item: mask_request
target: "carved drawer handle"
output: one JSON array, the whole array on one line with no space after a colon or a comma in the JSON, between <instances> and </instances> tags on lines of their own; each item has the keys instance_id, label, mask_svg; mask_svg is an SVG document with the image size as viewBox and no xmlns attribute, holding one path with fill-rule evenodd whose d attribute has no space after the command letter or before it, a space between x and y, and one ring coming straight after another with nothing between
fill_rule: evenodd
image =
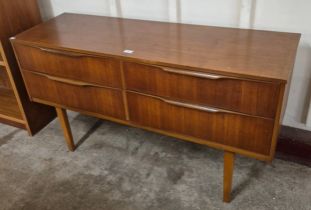
<instances>
[{"instance_id":1,"label":"carved drawer handle","mask_svg":"<svg viewBox=\"0 0 311 210\"><path fill-rule=\"evenodd\" d=\"M114 90L120 90L119 88L106 86L104 85L95 84L86 82L73 80L64 78L57 77L49 75L42 73L29 71L25 70L26 71L31 73L37 75L44 77L50 80L66 84L71 85L73 85L81 87L87 87L102 88Z\"/></svg>"},{"instance_id":2,"label":"carved drawer handle","mask_svg":"<svg viewBox=\"0 0 311 210\"><path fill-rule=\"evenodd\" d=\"M175 101L167 99L157 96L147 94L134 91L127 91L136 94L142 95L147 97L151 97L162 101L168 104L181 107L186 108L194 109L207 112L216 113L223 113L240 115L251 116L251 115L246 114L237 112L220 109L215 108L211 107L205 106L196 105L182 102Z\"/></svg>"},{"instance_id":3,"label":"carved drawer handle","mask_svg":"<svg viewBox=\"0 0 311 210\"><path fill-rule=\"evenodd\" d=\"M98 87L98 86L91 84L83 82L71 80L69 79L60 78L48 75L45 75L41 74L44 76L49 79L54 81L63 83L77 86L86 87Z\"/></svg>"},{"instance_id":4,"label":"carved drawer handle","mask_svg":"<svg viewBox=\"0 0 311 210\"><path fill-rule=\"evenodd\" d=\"M76 57L76 58L80 57L84 57L84 55L76 53L70 52L61 51L57 50L44 48L38 47L39 50L40 48L40 50L45 52L54 54L67 56L70 57Z\"/></svg>"},{"instance_id":5,"label":"carved drawer handle","mask_svg":"<svg viewBox=\"0 0 311 210\"><path fill-rule=\"evenodd\" d=\"M269 118L259 116L255 116L243 113L232 111L225 110L221 109L214 108L212 107L196 105L180 102L170 100L161 98L162 97L154 97L156 98L163 101L164 102L173 105L185 108L188 108L202 111L206 112L215 113L222 113L229 114L240 115L244 116L260 118L272 120Z\"/></svg>"},{"instance_id":6,"label":"carved drawer handle","mask_svg":"<svg viewBox=\"0 0 311 210\"><path fill-rule=\"evenodd\" d=\"M30 72L33 74L41 76L53 81L59 82L67 84L72 85L83 87L103 87L99 85L96 85L84 82L78 81L62 78L52 76L41 73L35 72Z\"/></svg>"},{"instance_id":7,"label":"carved drawer handle","mask_svg":"<svg viewBox=\"0 0 311 210\"><path fill-rule=\"evenodd\" d=\"M233 112L218 109L205 106L202 106L196 105L180 102L169 100L161 98L159 98L163 101L169 104L181 107L194 109L207 112L216 113L224 112L225 113L231 113Z\"/></svg>"},{"instance_id":8,"label":"carved drawer handle","mask_svg":"<svg viewBox=\"0 0 311 210\"><path fill-rule=\"evenodd\" d=\"M162 70L166 72L178 74L190 76L202 78L215 80L220 79L229 79L227 78L233 79L233 77L222 76L218 75L211 74L199 72L190 71L186 70L179 70L165 67L161 67Z\"/></svg>"}]
</instances>

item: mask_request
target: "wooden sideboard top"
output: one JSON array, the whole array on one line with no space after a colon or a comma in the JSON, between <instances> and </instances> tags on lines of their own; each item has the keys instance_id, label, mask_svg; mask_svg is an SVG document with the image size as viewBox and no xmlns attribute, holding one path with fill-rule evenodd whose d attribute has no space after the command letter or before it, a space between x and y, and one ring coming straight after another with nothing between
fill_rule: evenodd
<instances>
[{"instance_id":1,"label":"wooden sideboard top","mask_svg":"<svg viewBox=\"0 0 311 210\"><path fill-rule=\"evenodd\" d=\"M300 34L228 28L149 21L96 16L65 13L16 36L16 41L49 48L70 50L79 52L120 57L130 60L152 64L183 68L205 72L267 80L278 80L284 82L289 80L294 63ZM124 50L134 50L132 54L124 53Z\"/></svg>"}]
</instances>

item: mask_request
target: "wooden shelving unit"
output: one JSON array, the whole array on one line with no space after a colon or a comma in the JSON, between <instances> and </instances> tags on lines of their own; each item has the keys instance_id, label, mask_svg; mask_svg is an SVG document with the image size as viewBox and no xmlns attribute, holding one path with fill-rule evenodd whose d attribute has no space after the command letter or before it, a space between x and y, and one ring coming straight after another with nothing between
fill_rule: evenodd
<instances>
[{"instance_id":1,"label":"wooden shelving unit","mask_svg":"<svg viewBox=\"0 0 311 210\"><path fill-rule=\"evenodd\" d=\"M3 123L26 129L30 135L32 135L39 131L53 119L55 118L55 112L54 108L31 102L27 94L25 86L22 79L21 73L18 67L11 44L9 39L19 33L41 22L41 18L38 6L36 0L0 0L0 123Z\"/></svg>"},{"instance_id":2,"label":"wooden shelving unit","mask_svg":"<svg viewBox=\"0 0 311 210\"><path fill-rule=\"evenodd\" d=\"M0 44L0 118L3 121L12 122L8 124L14 124L19 127L26 128L23 116L22 115L21 111L18 104L18 98L13 91L11 81L10 81L7 69L7 65L4 52L2 46L1 41Z\"/></svg>"}]
</instances>

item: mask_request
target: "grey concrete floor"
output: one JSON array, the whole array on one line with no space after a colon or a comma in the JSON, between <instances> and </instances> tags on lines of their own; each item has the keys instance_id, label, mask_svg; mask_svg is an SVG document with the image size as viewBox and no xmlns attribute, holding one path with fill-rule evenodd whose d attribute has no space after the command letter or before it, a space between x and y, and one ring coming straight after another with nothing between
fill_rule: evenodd
<instances>
[{"instance_id":1,"label":"grey concrete floor","mask_svg":"<svg viewBox=\"0 0 311 210\"><path fill-rule=\"evenodd\" d=\"M34 137L29 137L25 131L0 124L0 210L16 210L20 209L35 210L53 209L58 210L68 209L140 210L168 210L243 209L252 210L271 209L288 210L311 209L311 168L301 165L276 159L271 165L247 158L238 156L236 160L234 176L233 194L234 200L229 204L222 203L222 192L223 152L202 146L176 140L176 139L129 127L76 114L70 112L70 119L75 139L80 145L74 153L68 152L63 137L59 124L56 120Z\"/></svg>"}]
</instances>

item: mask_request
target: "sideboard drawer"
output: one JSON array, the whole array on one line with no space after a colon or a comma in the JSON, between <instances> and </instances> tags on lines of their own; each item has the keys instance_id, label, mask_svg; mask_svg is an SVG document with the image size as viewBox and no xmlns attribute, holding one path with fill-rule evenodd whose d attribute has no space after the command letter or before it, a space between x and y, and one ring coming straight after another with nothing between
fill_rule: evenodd
<instances>
[{"instance_id":1,"label":"sideboard drawer","mask_svg":"<svg viewBox=\"0 0 311 210\"><path fill-rule=\"evenodd\" d=\"M197 138L214 142L266 155L269 155L274 121L267 119L247 116L216 109L188 104L167 100L162 98L135 93L131 92L127 92L128 96L129 112L131 121L140 125Z\"/></svg>"},{"instance_id":2,"label":"sideboard drawer","mask_svg":"<svg viewBox=\"0 0 311 210\"><path fill-rule=\"evenodd\" d=\"M23 71L24 79L26 83L27 89L31 97L43 100L65 106L69 108L72 108L100 114L113 117L120 119L125 119L124 106L122 92L118 90L96 86L82 82L72 81L43 74L34 72L27 71Z\"/></svg>"},{"instance_id":3,"label":"sideboard drawer","mask_svg":"<svg viewBox=\"0 0 311 210\"><path fill-rule=\"evenodd\" d=\"M112 58L94 57L87 55L76 53L58 50L36 47L28 46L20 44L15 45L15 50L19 58L20 65L23 69L31 71L35 71L45 73L52 75L57 76L89 82L118 88L122 87L121 76L120 62L117 60Z\"/></svg>"},{"instance_id":4,"label":"sideboard drawer","mask_svg":"<svg viewBox=\"0 0 311 210\"><path fill-rule=\"evenodd\" d=\"M128 62L124 62L124 66L125 76L127 89L140 92L185 101L191 103L211 106L252 115L270 118L274 118L275 116L279 91L279 84L266 82L247 80L243 80L236 78L184 70L180 70L163 67L150 66L146 65Z\"/></svg>"}]
</instances>

